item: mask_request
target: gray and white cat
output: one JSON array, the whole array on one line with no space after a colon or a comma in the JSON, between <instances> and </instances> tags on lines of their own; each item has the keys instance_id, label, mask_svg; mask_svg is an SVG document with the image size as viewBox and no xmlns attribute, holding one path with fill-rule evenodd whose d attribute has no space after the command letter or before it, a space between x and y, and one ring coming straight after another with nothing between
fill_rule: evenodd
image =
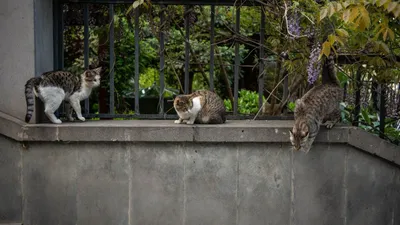
<instances>
[{"instance_id":1,"label":"gray and white cat","mask_svg":"<svg viewBox=\"0 0 400 225\"><path fill-rule=\"evenodd\" d=\"M294 149L296 150L300 150L306 153L310 150L315 139L320 129L320 125L324 123L328 129L332 128L341 119L340 114L340 103L343 98L343 92L335 75L333 55L328 57L329 77L330 81L314 87L307 92L301 99L297 99L295 103L295 110L294 115L295 119L293 128L290 131L290 140Z\"/></svg>"},{"instance_id":2,"label":"gray and white cat","mask_svg":"<svg viewBox=\"0 0 400 225\"><path fill-rule=\"evenodd\" d=\"M225 123L226 119L225 115L226 111L223 100L215 93L211 91L205 90L200 90L187 95L180 95L175 98L174 103L174 107L178 114L179 118L175 123L181 123L192 124L196 123L207 124L218 124Z\"/></svg>"},{"instance_id":3,"label":"gray and white cat","mask_svg":"<svg viewBox=\"0 0 400 225\"><path fill-rule=\"evenodd\" d=\"M35 77L28 80L25 86L25 93L27 108L25 120L28 124L32 116L34 109L34 95L38 97L43 101L45 109L45 113L52 123L59 124L63 122L55 116L54 113L59 107L64 99L69 105L66 107L67 111L67 116L70 121L73 121L71 106L74 110L79 120L84 121L86 119L82 116L80 102L90 96L92 89L100 85L100 79L101 67L98 68L84 71L80 76L76 76L69 72L65 71L57 71L45 72L39 77Z\"/></svg>"}]
</instances>

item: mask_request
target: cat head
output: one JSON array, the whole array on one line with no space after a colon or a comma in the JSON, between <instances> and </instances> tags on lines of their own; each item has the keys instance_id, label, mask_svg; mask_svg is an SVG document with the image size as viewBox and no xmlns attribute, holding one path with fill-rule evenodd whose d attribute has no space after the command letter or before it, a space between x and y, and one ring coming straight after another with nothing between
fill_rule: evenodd
<instances>
[{"instance_id":1,"label":"cat head","mask_svg":"<svg viewBox=\"0 0 400 225\"><path fill-rule=\"evenodd\" d=\"M309 131L308 126L304 123L300 123L302 124L295 124L295 125L292 130L289 130L290 136L290 140L294 150L305 150L305 148L307 144L309 136Z\"/></svg>"},{"instance_id":2,"label":"cat head","mask_svg":"<svg viewBox=\"0 0 400 225\"><path fill-rule=\"evenodd\" d=\"M102 70L102 67L98 67L98 68L86 70L83 74L83 77L85 82L87 86L92 87L97 87L100 85L100 81L101 77L100 75Z\"/></svg>"},{"instance_id":3,"label":"cat head","mask_svg":"<svg viewBox=\"0 0 400 225\"><path fill-rule=\"evenodd\" d=\"M187 112L192 106L192 102L189 96L183 95L179 95L175 97L174 102L174 107L177 112Z\"/></svg>"}]
</instances>

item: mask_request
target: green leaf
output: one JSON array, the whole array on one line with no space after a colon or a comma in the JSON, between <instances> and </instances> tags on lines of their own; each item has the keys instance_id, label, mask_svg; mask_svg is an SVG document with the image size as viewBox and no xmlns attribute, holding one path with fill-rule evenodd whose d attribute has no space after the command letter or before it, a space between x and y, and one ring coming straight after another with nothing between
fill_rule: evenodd
<instances>
[{"instance_id":1,"label":"green leaf","mask_svg":"<svg viewBox=\"0 0 400 225\"><path fill-rule=\"evenodd\" d=\"M372 125L371 122L370 118L366 109L362 109L361 112L362 116L364 120L368 125Z\"/></svg>"},{"instance_id":2,"label":"green leaf","mask_svg":"<svg viewBox=\"0 0 400 225\"><path fill-rule=\"evenodd\" d=\"M344 8L346 8L351 4L347 1L345 2L342 3L342 4Z\"/></svg>"},{"instance_id":3,"label":"green leaf","mask_svg":"<svg viewBox=\"0 0 400 225\"><path fill-rule=\"evenodd\" d=\"M349 21L351 13L351 11L352 10L348 9L344 11L342 17L343 20L347 23Z\"/></svg>"},{"instance_id":4,"label":"green leaf","mask_svg":"<svg viewBox=\"0 0 400 225\"><path fill-rule=\"evenodd\" d=\"M387 11L390 12L391 12L397 7L398 3L394 2L392 2L388 4L388 6Z\"/></svg>"},{"instance_id":5,"label":"green leaf","mask_svg":"<svg viewBox=\"0 0 400 225\"><path fill-rule=\"evenodd\" d=\"M348 37L349 35L347 31L343 29L336 29L336 34L337 32L338 36L343 37Z\"/></svg>"},{"instance_id":6,"label":"green leaf","mask_svg":"<svg viewBox=\"0 0 400 225\"><path fill-rule=\"evenodd\" d=\"M331 34L331 35L328 36L328 42L329 42L331 46L333 46L337 38L336 36Z\"/></svg>"},{"instance_id":7,"label":"green leaf","mask_svg":"<svg viewBox=\"0 0 400 225\"><path fill-rule=\"evenodd\" d=\"M330 55L331 50L331 46L330 42L326 42L328 41L324 42L322 46L322 50L321 50L323 54L327 57Z\"/></svg>"},{"instance_id":8,"label":"green leaf","mask_svg":"<svg viewBox=\"0 0 400 225\"><path fill-rule=\"evenodd\" d=\"M369 14L365 7L363 6L362 5L359 9L360 15L358 21L358 25L360 30L363 31L370 26L370 19Z\"/></svg>"},{"instance_id":9,"label":"green leaf","mask_svg":"<svg viewBox=\"0 0 400 225\"><path fill-rule=\"evenodd\" d=\"M341 87L343 87L345 83L347 83L349 78L347 77L349 76L345 76L347 75L342 72L340 70L337 74L337 77L340 83Z\"/></svg>"},{"instance_id":10,"label":"green leaf","mask_svg":"<svg viewBox=\"0 0 400 225\"><path fill-rule=\"evenodd\" d=\"M390 0L381 0L377 2L377 5L380 7L388 2Z\"/></svg>"},{"instance_id":11,"label":"green leaf","mask_svg":"<svg viewBox=\"0 0 400 225\"><path fill-rule=\"evenodd\" d=\"M343 7L341 3L337 3L336 6L336 12L338 12L342 10L343 8Z\"/></svg>"},{"instance_id":12,"label":"green leaf","mask_svg":"<svg viewBox=\"0 0 400 225\"><path fill-rule=\"evenodd\" d=\"M387 28L383 34L383 39L385 42L388 34L388 30Z\"/></svg>"},{"instance_id":13,"label":"green leaf","mask_svg":"<svg viewBox=\"0 0 400 225\"><path fill-rule=\"evenodd\" d=\"M360 14L359 8L357 5L356 7L352 7L350 10L350 14L348 20L349 21L344 21L350 23L354 21Z\"/></svg>"},{"instance_id":14,"label":"green leaf","mask_svg":"<svg viewBox=\"0 0 400 225\"><path fill-rule=\"evenodd\" d=\"M393 11L393 13L396 18L399 17L400 13L400 4L398 4L395 11Z\"/></svg>"},{"instance_id":15,"label":"green leaf","mask_svg":"<svg viewBox=\"0 0 400 225\"><path fill-rule=\"evenodd\" d=\"M336 2L331 2L333 3L329 4L329 17L331 17L336 11L334 4Z\"/></svg>"},{"instance_id":16,"label":"green leaf","mask_svg":"<svg viewBox=\"0 0 400 225\"><path fill-rule=\"evenodd\" d=\"M132 4L128 9L126 13L127 14L129 14L131 10L132 11L134 9L135 9L139 6L144 3L144 0L136 0L136 1L132 3Z\"/></svg>"},{"instance_id":17,"label":"green leaf","mask_svg":"<svg viewBox=\"0 0 400 225\"><path fill-rule=\"evenodd\" d=\"M326 8L321 9L320 14L320 22L322 20L327 16L328 12L328 8L324 7Z\"/></svg>"},{"instance_id":18,"label":"green leaf","mask_svg":"<svg viewBox=\"0 0 400 225\"><path fill-rule=\"evenodd\" d=\"M385 43L381 42L380 41L379 46L381 51L387 54L391 53L390 52L390 49L389 48Z\"/></svg>"}]
</instances>

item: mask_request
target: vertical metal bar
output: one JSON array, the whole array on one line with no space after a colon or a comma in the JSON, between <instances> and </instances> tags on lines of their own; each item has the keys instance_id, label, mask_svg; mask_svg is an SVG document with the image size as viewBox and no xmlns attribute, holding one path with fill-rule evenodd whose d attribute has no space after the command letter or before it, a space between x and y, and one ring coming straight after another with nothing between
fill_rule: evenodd
<instances>
[{"instance_id":1,"label":"vertical metal bar","mask_svg":"<svg viewBox=\"0 0 400 225\"><path fill-rule=\"evenodd\" d=\"M60 56L59 63L59 68L57 69L64 69L64 31L65 27L64 20L63 8L63 4L60 4L60 17L59 15L60 20L59 22L60 28L59 32L60 36L59 42L60 40L59 47Z\"/></svg>"},{"instance_id":2,"label":"vertical metal bar","mask_svg":"<svg viewBox=\"0 0 400 225\"><path fill-rule=\"evenodd\" d=\"M353 120L352 125L354 126L358 126L359 121L360 107L361 87L361 67L359 67L356 73L356 83L355 102L355 106L353 116Z\"/></svg>"},{"instance_id":3,"label":"vertical metal bar","mask_svg":"<svg viewBox=\"0 0 400 225\"><path fill-rule=\"evenodd\" d=\"M135 32L134 36L135 40L135 83L135 114L139 115L140 114L139 107L139 56L140 52L139 39L139 8L136 8L135 13Z\"/></svg>"},{"instance_id":4,"label":"vertical metal bar","mask_svg":"<svg viewBox=\"0 0 400 225\"><path fill-rule=\"evenodd\" d=\"M234 100L233 115L237 115L238 111L238 94L239 68L240 62L239 47L239 43L236 38L235 45L235 56L234 75ZM235 29L235 33L236 37L239 33L240 25L240 7L238 6L236 6L236 18Z\"/></svg>"},{"instance_id":5,"label":"vertical metal bar","mask_svg":"<svg viewBox=\"0 0 400 225\"><path fill-rule=\"evenodd\" d=\"M211 25L210 44L210 90L213 91L214 91L214 51L214 46L215 42L214 38L215 32L214 25L215 27L215 5L211 5Z\"/></svg>"},{"instance_id":6,"label":"vertical metal bar","mask_svg":"<svg viewBox=\"0 0 400 225\"><path fill-rule=\"evenodd\" d=\"M63 41L63 4L58 1L55 1L53 7L54 7L53 14L53 52L54 61L53 62L53 70L59 70L63 68L63 54L64 56ZM35 112L36 119L36 123L49 122L49 119L45 116L44 111L44 106L43 102L38 100L38 98L34 98L36 99ZM64 103L63 102L58 110L56 110L55 114L58 118L60 112L64 107ZM41 74L35 72L34 76L40 76Z\"/></svg>"},{"instance_id":7,"label":"vertical metal bar","mask_svg":"<svg viewBox=\"0 0 400 225\"><path fill-rule=\"evenodd\" d=\"M54 59L55 57L54 64L54 70L57 70L62 69L63 55L63 15L62 4L55 0L54 5L53 15L54 21L54 30L53 35L54 43L53 41L54 53ZM40 74L36 74L36 76L40 76Z\"/></svg>"},{"instance_id":8,"label":"vertical metal bar","mask_svg":"<svg viewBox=\"0 0 400 225\"><path fill-rule=\"evenodd\" d=\"M86 71L89 67L89 23L88 25L89 17L89 11L87 2L84 6L84 68ZM89 114L89 99L88 97L85 101L85 114Z\"/></svg>"},{"instance_id":9,"label":"vertical metal bar","mask_svg":"<svg viewBox=\"0 0 400 225\"><path fill-rule=\"evenodd\" d=\"M289 83L288 73L286 69L283 70L285 71L283 75L284 75L284 79L283 96L282 101L286 101L286 100L288 97L289 92L288 87L289 89L288 85L289 87L288 81ZM283 105L283 112L286 116L287 112L287 103L284 107Z\"/></svg>"},{"instance_id":10,"label":"vertical metal bar","mask_svg":"<svg viewBox=\"0 0 400 225\"><path fill-rule=\"evenodd\" d=\"M114 68L115 64L114 45L114 6L113 4L109 4L109 18L110 22L109 37L109 49L110 59L109 63L110 83L110 91L109 106L109 110L110 114L114 114Z\"/></svg>"},{"instance_id":11,"label":"vertical metal bar","mask_svg":"<svg viewBox=\"0 0 400 225\"><path fill-rule=\"evenodd\" d=\"M397 102L396 111L399 112L400 110L400 84L399 82L397 89L397 93L396 91L397 95L396 94L397 97Z\"/></svg>"},{"instance_id":12,"label":"vertical metal bar","mask_svg":"<svg viewBox=\"0 0 400 225\"><path fill-rule=\"evenodd\" d=\"M59 46L58 44L59 51L58 68L56 69L60 70L64 69L64 25L65 27L64 22L63 8L63 4L60 4L59 13L60 14L59 17L58 17L60 21L58 23L60 27L58 33L59 31ZM59 119L60 115L60 111L66 111L61 109L64 109L64 107L65 103L63 102L60 108L56 110L55 114Z\"/></svg>"},{"instance_id":13,"label":"vertical metal bar","mask_svg":"<svg viewBox=\"0 0 400 225\"><path fill-rule=\"evenodd\" d=\"M160 109L159 114L164 114L164 99L163 95L164 91L164 75L165 59L164 54L165 48L164 44L165 38L164 32L165 26L165 11L166 7L165 5L161 5L160 18L160 53L159 51L160 57L160 91L159 95L160 95L159 99L159 103Z\"/></svg>"},{"instance_id":14,"label":"vertical metal bar","mask_svg":"<svg viewBox=\"0 0 400 225\"><path fill-rule=\"evenodd\" d=\"M347 96L347 88L348 84L346 83L344 83L343 92L343 102L346 102Z\"/></svg>"},{"instance_id":15,"label":"vertical metal bar","mask_svg":"<svg viewBox=\"0 0 400 225\"><path fill-rule=\"evenodd\" d=\"M261 108L263 104L264 83L264 71L265 67L264 60L264 48L265 28L265 16L264 7L261 7L261 21L260 36L260 40L259 59L259 69L258 86L258 90L259 100L258 102L259 108Z\"/></svg>"},{"instance_id":16,"label":"vertical metal bar","mask_svg":"<svg viewBox=\"0 0 400 225\"><path fill-rule=\"evenodd\" d=\"M386 110L386 101L385 96L386 88L384 84L380 84L380 106L379 115L380 119L379 130L379 136L380 138L384 138L385 134L385 128Z\"/></svg>"},{"instance_id":17,"label":"vertical metal bar","mask_svg":"<svg viewBox=\"0 0 400 225\"><path fill-rule=\"evenodd\" d=\"M184 86L184 90L185 94L188 94L189 92L189 71L190 53L190 45L189 40L190 36L189 23L189 18L190 6L186 5L185 6L184 18L185 36L185 69Z\"/></svg>"}]
</instances>

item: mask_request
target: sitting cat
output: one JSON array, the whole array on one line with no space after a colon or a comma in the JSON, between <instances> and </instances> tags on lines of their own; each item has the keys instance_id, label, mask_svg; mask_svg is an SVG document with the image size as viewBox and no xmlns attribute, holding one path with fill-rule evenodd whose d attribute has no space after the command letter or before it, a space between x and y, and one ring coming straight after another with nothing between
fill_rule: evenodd
<instances>
[{"instance_id":1,"label":"sitting cat","mask_svg":"<svg viewBox=\"0 0 400 225\"><path fill-rule=\"evenodd\" d=\"M187 95L180 95L175 98L174 103L174 107L180 118L174 122L179 124L181 123L192 124L196 123L205 124L218 124L225 123L226 119L225 115L226 111L223 100L215 93L211 91L205 90L200 90Z\"/></svg>"},{"instance_id":2,"label":"sitting cat","mask_svg":"<svg viewBox=\"0 0 400 225\"><path fill-rule=\"evenodd\" d=\"M80 76L76 76L69 72L63 71L57 71L45 72L39 77L35 77L28 80L25 86L25 93L27 108L25 120L28 124L32 116L34 109L34 95L40 98L44 103L45 110L44 111L48 118L54 123L62 123L62 121L55 116L54 113L59 107L63 100L64 100L71 105L67 107L67 116L70 121L73 121L71 106L74 110L79 120L84 121L86 119L82 116L81 111L80 101L88 98L91 93L92 89L100 85L100 77L101 67L98 68L84 71Z\"/></svg>"},{"instance_id":3,"label":"sitting cat","mask_svg":"<svg viewBox=\"0 0 400 225\"><path fill-rule=\"evenodd\" d=\"M340 87L334 71L334 63L333 58L331 55L328 59L329 76L330 82L324 83L309 90L301 99L297 99L295 103L295 110L294 115L295 119L293 128L290 132L290 140L295 150L300 150L306 153L310 150L313 143L319 131L320 125L325 122L328 129L332 128L336 123L340 121L340 103L343 98L343 91Z\"/></svg>"}]
</instances>

